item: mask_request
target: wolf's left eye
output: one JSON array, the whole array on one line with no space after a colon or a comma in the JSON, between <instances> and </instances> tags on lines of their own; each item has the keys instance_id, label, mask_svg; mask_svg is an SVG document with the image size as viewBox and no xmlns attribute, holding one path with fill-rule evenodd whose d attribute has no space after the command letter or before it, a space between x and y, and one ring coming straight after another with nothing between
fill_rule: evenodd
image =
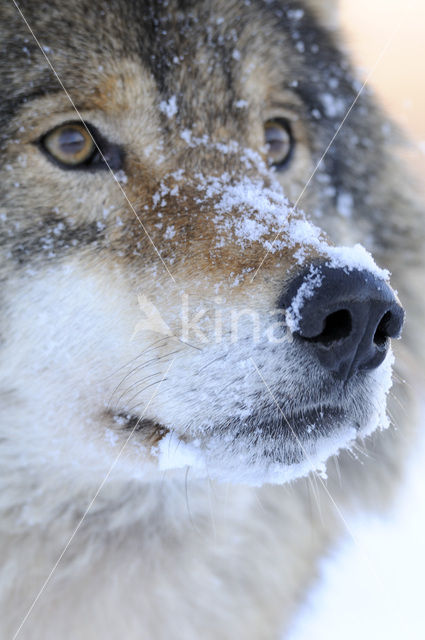
<instances>
[{"instance_id":1,"label":"wolf's left eye","mask_svg":"<svg viewBox=\"0 0 425 640\"><path fill-rule=\"evenodd\" d=\"M68 122L56 127L44 135L39 141L40 146L48 158L64 169L86 169L107 168L107 164L114 170L122 168L122 153L120 147L109 142L92 126L81 122Z\"/></svg>"},{"instance_id":2,"label":"wolf's left eye","mask_svg":"<svg viewBox=\"0 0 425 640\"><path fill-rule=\"evenodd\" d=\"M265 122L264 128L268 159L271 166L278 170L282 170L288 163L293 153L294 143L290 122L284 118L275 118Z\"/></svg>"}]
</instances>

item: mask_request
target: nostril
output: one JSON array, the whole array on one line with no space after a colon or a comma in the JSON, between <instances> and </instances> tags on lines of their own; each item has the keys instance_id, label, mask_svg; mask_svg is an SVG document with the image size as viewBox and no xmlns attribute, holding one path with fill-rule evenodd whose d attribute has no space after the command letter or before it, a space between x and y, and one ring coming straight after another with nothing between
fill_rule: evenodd
<instances>
[{"instance_id":1,"label":"nostril","mask_svg":"<svg viewBox=\"0 0 425 640\"><path fill-rule=\"evenodd\" d=\"M404 319L404 312L389 285L372 273L354 269L348 270L319 265L320 275L320 282L312 288L307 288L307 296L304 285L311 285L311 266L307 273L302 273L293 280L280 300L279 308L289 310L289 318L293 314L298 321L293 330L295 337L309 344L308 353L315 357L321 366L345 381L357 372L375 369L381 365L385 358L389 348L391 339L400 337Z\"/></svg>"},{"instance_id":2,"label":"nostril","mask_svg":"<svg viewBox=\"0 0 425 640\"><path fill-rule=\"evenodd\" d=\"M392 323L393 318L393 314L388 310L383 316L376 329L373 340L375 344L379 347L384 347L387 345L390 334L390 327Z\"/></svg>"},{"instance_id":3,"label":"nostril","mask_svg":"<svg viewBox=\"0 0 425 640\"><path fill-rule=\"evenodd\" d=\"M349 336L352 330L352 318L350 312L346 309L339 310L330 314L325 318L323 331L320 334L311 338L304 338L308 341L321 344L325 346L329 346Z\"/></svg>"}]
</instances>

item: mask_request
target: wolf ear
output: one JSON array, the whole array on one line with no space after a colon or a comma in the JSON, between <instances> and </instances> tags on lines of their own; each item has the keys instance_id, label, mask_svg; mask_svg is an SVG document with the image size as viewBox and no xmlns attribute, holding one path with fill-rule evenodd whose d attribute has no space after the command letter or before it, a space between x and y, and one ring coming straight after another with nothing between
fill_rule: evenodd
<instances>
[{"instance_id":1,"label":"wolf ear","mask_svg":"<svg viewBox=\"0 0 425 640\"><path fill-rule=\"evenodd\" d=\"M311 7L314 13L317 17L321 23L331 28L336 28L339 22L339 0L307 0L307 4Z\"/></svg>"}]
</instances>

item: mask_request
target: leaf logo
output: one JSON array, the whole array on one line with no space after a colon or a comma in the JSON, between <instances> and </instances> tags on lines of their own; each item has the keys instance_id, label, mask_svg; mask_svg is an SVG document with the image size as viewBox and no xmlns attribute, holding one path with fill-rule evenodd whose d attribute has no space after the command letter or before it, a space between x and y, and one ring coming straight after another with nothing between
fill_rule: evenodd
<instances>
[{"instance_id":1,"label":"leaf logo","mask_svg":"<svg viewBox=\"0 0 425 640\"><path fill-rule=\"evenodd\" d=\"M136 324L131 340L141 331L149 331L169 336L173 336L173 333L162 317L156 306L145 296L140 294L138 297L138 302L140 310L142 311L145 317Z\"/></svg>"}]
</instances>

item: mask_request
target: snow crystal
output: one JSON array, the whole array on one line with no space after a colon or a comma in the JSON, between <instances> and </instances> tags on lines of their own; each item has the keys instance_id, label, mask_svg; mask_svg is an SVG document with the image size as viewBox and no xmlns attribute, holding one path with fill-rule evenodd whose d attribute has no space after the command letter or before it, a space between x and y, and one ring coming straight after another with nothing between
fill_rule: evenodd
<instances>
[{"instance_id":1,"label":"snow crystal","mask_svg":"<svg viewBox=\"0 0 425 640\"><path fill-rule=\"evenodd\" d=\"M165 114L168 118L172 118L173 117L177 114L178 110L176 99L176 96L172 95L174 96L170 97L168 101L161 101L159 105L159 108L161 112Z\"/></svg>"},{"instance_id":2,"label":"snow crystal","mask_svg":"<svg viewBox=\"0 0 425 640\"><path fill-rule=\"evenodd\" d=\"M164 234L164 239L167 240L172 239L175 235L176 233L174 225L169 225L165 231Z\"/></svg>"},{"instance_id":3,"label":"snow crystal","mask_svg":"<svg viewBox=\"0 0 425 640\"><path fill-rule=\"evenodd\" d=\"M390 277L390 272L386 269L381 268L377 266L371 254L361 245L357 243L354 247L334 246L326 246L325 254L330 258L326 265L335 268L342 268L347 271L354 269L363 270L367 270L379 278L388 281Z\"/></svg>"},{"instance_id":4,"label":"snow crystal","mask_svg":"<svg viewBox=\"0 0 425 640\"><path fill-rule=\"evenodd\" d=\"M184 169L180 169L171 173L170 176L175 179L173 180L180 181L184 178L183 177L185 172Z\"/></svg>"},{"instance_id":5,"label":"snow crystal","mask_svg":"<svg viewBox=\"0 0 425 640\"><path fill-rule=\"evenodd\" d=\"M344 217L348 218L352 215L353 207L353 198L351 194L346 192L340 192L337 198L337 202L336 206L338 213Z\"/></svg>"},{"instance_id":6,"label":"snow crystal","mask_svg":"<svg viewBox=\"0 0 425 640\"><path fill-rule=\"evenodd\" d=\"M322 103L325 110L326 115L331 118L334 118L345 115L345 103L343 99L339 97L335 97L328 93L323 93L320 97Z\"/></svg>"},{"instance_id":7,"label":"snow crystal","mask_svg":"<svg viewBox=\"0 0 425 640\"><path fill-rule=\"evenodd\" d=\"M111 429L107 428L105 431L104 438L105 436L105 440L110 446L114 446L118 443L119 437L117 433Z\"/></svg>"},{"instance_id":8,"label":"snow crystal","mask_svg":"<svg viewBox=\"0 0 425 640\"><path fill-rule=\"evenodd\" d=\"M302 19L304 15L304 10L302 9L288 9L287 14L288 18L293 20L298 21Z\"/></svg>"},{"instance_id":9,"label":"snow crystal","mask_svg":"<svg viewBox=\"0 0 425 640\"><path fill-rule=\"evenodd\" d=\"M115 180L116 179L119 183L126 184L127 184L128 180L128 178L124 171L122 170L120 170L114 173Z\"/></svg>"},{"instance_id":10,"label":"snow crystal","mask_svg":"<svg viewBox=\"0 0 425 640\"><path fill-rule=\"evenodd\" d=\"M109 206L111 207L104 207L102 210L102 214L104 219L106 219L109 215L109 214L114 208L114 206Z\"/></svg>"},{"instance_id":11,"label":"snow crystal","mask_svg":"<svg viewBox=\"0 0 425 640\"><path fill-rule=\"evenodd\" d=\"M323 276L319 268L312 265L308 274L296 294L286 312L286 323L291 332L293 333L299 330L299 325L301 318L301 312L305 302L313 296L316 289L322 284Z\"/></svg>"},{"instance_id":12,"label":"snow crystal","mask_svg":"<svg viewBox=\"0 0 425 640\"><path fill-rule=\"evenodd\" d=\"M179 469L187 467L198 469L203 469L206 473L207 469L203 460L200 445L197 441L189 444L185 443L177 437L174 433L170 432L163 438L162 438L157 446L157 450L159 465L159 470L163 471L171 469Z\"/></svg>"},{"instance_id":13,"label":"snow crystal","mask_svg":"<svg viewBox=\"0 0 425 640\"><path fill-rule=\"evenodd\" d=\"M180 137L190 146L192 146L192 134L191 130L187 129L185 129L180 132Z\"/></svg>"},{"instance_id":14,"label":"snow crystal","mask_svg":"<svg viewBox=\"0 0 425 640\"><path fill-rule=\"evenodd\" d=\"M371 254L361 245L357 243L354 247L328 245L322 238L322 231L304 218L291 221L289 228L289 238L302 246L301 248L295 255L298 261L302 265L307 254L306 250L310 247L319 252L324 258L328 258L326 265L333 268L341 268L347 271L354 269L363 270L368 270L377 277L387 281L390 276L390 272L377 266Z\"/></svg>"},{"instance_id":15,"label":"snow crystal","mask_svg":"<svg viewBox=\"0 0 425 640\"><path fill-rule=\"evenodd\" d=\"M271 232L278 232L281 227L287 224L290 207L289 202L283 194L264 187L262 181L254 181L244 177L240 182L233 184L224 184L220 181L211 181L207 188L208 197L218 196L219 200L213 205L218 214L214 220L219 230L222 230L227 237L232 230L236 240L243 248L249 243L267 239ZM246 213L241 217L229 217L229 212L236 208L241 209ZM280 243L271 249L276 250Z\"/></svg>"}]
</instances>

